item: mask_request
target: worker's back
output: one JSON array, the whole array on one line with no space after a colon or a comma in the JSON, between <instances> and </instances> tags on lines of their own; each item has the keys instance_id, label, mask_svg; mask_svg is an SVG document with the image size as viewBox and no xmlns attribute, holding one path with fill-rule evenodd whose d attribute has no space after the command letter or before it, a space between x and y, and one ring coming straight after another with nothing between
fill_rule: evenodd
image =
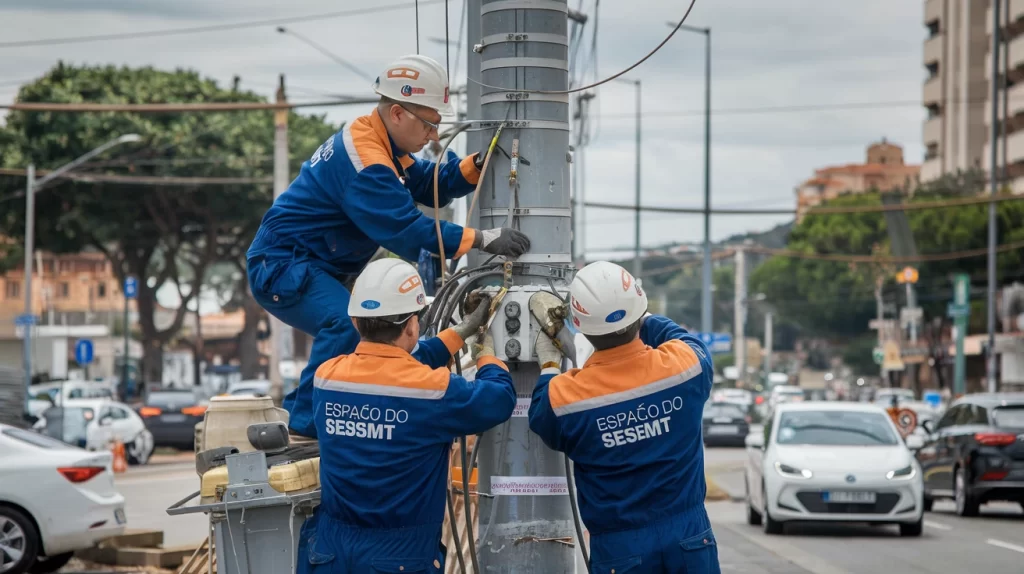
<instances>
[{"instance_id":1,"label":"worker's back","mask_svg":"<svg viewBox=\"0 0 1024 574\"><path fill-rule=\"evenodd\" d=\"M650 316L645 320L638 339L619 347L594 352L583 369L574 369L551 379L546 393L551 415L544 415L544 404L531 411L531 425L552 447L567 453L574 463L582 518L591 534L640 527L664 517L674 516L694 507L702 508L705 491L701 414L711 389L713 369L704 344L664 317ZM545 432L553 424L558 430Z\"/></svg>"}]
</instances>

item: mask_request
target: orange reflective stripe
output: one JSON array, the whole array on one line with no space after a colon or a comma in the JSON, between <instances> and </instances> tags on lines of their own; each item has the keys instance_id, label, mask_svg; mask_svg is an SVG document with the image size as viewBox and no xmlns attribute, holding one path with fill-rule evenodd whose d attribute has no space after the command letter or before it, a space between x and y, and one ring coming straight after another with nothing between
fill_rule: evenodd
<instances>
[{"instance_id":1,"label":"orange reflective stripe","mask_svg":"<svg viewBox=\"0 0 1024 574\"><path fill-rule=\"evenodd\" d=\"M387 78L406 78L411 80L415 80L419 78L420 72L417 70L411 68L401 67L389 69L387 72Z\"/></svg>"},{"instance_id":2,"label":"orange reflective stripe","mask_svg":"<svg viewBox=\"0 0 1024 574\"><path fill-rule=\"evenodd\" d=\"M317 369L314 384L320 388L365 394L378 394L419 398L441 398L448 387L450 372L445 368L433 369L419 362L404 350L388 345L360 342L354 354L341 356L325 362Z\"/></svg>"},{"instance_id":3,"label":"orange reflective stripe","mask_svg":"<svg viewBox=\"0 0 1024 574\"><path fill-rule=\"evenodd\" d=\"M417 275L411 276L401 283L398 289L401 294L407 293L417 287L422 285L421 278Z\"/></svg>"},{"instance_id":4,"label":"orange reflective stripe","mask_svg":"<svg viewBox=\"0 0 1024 574\"><path fill-rule=\"evenodd\" d=\"M373 165L386 165L398 176L398 171L394 166L393 153L387 131L377 109L374 109L372 113L358 118L349 125L347 129L351 136L351 145L353 149L348 151L356 153L363 168ZM398 157L399 162L403 168L407 169L415 163L415 159L408 154ZM350 145L346 141L346 146Z\"/></svg>"},{"instance_id":5,"label":"orange reflective stripe","mask_svg":"<svg viewBox=\"0 0 1024 574\"><path fill-rule=\"evenodd\" d=\"M601 351L596 352L583 369L573 369L552 379L549 385L549 400L556 414L593 408L644 396L687 381L702 373L699 359L693 349L680 340L670 340L656 349L647 348L638 341L610 351L623 356L607 362Z\"/></svg>"},{"instance_id":6,"label":"orange reflective stripe","mask_svg":"<svg viewBox=\"0 0 1024 574\"><path fill-rule=\"evenodd\" d=\"M464 345L463 339L452 329L446 329L438 334L438 338L444 343L449 352L453 354L460 350Z\"/></svg>"},{"instance_id":7,"label":"orange reflective stripe","mask_svg":"<svg viewBox=\"0 0 1024 574\"><path fill-rule=\"evenodd\" d=\"M508 372L508 369L504 362L492 355L479 357L476 365L478 370L486 365L494 365L498 366L504 370Z\"/></svg>"},{"instance_id":8,"label":"orange reflective stripe","mask_svg":"<svg viewBox=\"0 0 1024 574\"><path fill-rule=\"evenodd\" d=\"M462 159L459 165L460 171L464 178L469 184L476 185L479 181L481 173L477 168L475 164L475 157L479 154L473 154Z\"/></svg>"}]
</instances>

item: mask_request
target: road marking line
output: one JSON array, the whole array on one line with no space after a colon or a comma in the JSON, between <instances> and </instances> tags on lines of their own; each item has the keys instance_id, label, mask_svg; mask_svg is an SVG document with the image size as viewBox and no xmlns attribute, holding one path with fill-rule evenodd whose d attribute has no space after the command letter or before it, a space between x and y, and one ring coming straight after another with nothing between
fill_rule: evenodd
<instances>
[{"instance_id":1,"label":"road marking line","mask_svg":"<svg viewBox=\"0 0 1024 574\"><path fill-rule=\"evenodd\" d=\"M985 542L990 545L995 546L1014 551L1021 553L1024 553L1024 546L1017 545L995 539L989 539Z\"/></svg>"},{"instance_id":2,"label":"road marking line","mask_svg":"<svg viewBox=\"0 0 1024 574\"><path fill-rule=\"evenodd\" d=\"M934 522L929 520L925 520L923 525L933 528L948 531L953 529L953 527L945 524Z\"/></svg>"}]
</instances>

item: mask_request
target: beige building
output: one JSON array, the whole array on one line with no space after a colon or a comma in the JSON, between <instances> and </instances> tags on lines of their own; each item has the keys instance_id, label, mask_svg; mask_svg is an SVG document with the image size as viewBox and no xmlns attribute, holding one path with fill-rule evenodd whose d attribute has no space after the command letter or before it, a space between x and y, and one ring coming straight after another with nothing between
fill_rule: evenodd
<instances>
[{"instance_id":1,"label":"beige building","mask_svg":"<svg viewBox=\"0 0 1024 574\"><path fill-rule=\"evenodd\" d=\"M924 20L928 35L924 43L923 60L928 75L923 87L923 102L928 114L923 127L923 142L926 150L921 172L921 181L929 181L943 174L978 167L988 170L990 165L991 109L992 100L991 79L992 2L988 0L926 0L924 4ZM1001 27L1001 34L1009 47L1009 111L1007 156L1008 172L1015 192L1024 192L1024 119L1016 116L1024 113L1024 83L1012 84L1024 78L1024 23L1017 20L1024 17L1024 0L1003 0L1009 3L1010 25ZM1000 89L998 104L1001 115L1003 93ZM1005 62L1001 50L999 62L1001 71ZM1001 143L998 150L1001 166L1003 153Z\"/></svg>"},{"instance_id":2,"label":"beige building","mask_svg":"<svg viewBox=\"0 0 1024 574\"><path fill-rule=\"evenodd\" d=\"M902 147L888 142L884 138L881 142L870 145L867 149L866 163L827 167L816 170L814 176L797 187L797 220L800 221L808 209L844 194L855 194L874 190L879 191L890 191L900 189L911 189L917 183L921 165L905 165Z\"/></svg>"}]
</instances>

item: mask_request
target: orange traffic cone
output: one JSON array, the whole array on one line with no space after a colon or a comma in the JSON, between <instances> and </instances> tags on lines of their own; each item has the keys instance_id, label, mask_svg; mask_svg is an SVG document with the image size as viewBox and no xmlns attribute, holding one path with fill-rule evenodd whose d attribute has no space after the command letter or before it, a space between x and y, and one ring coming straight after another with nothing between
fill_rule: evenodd
<instances>
[{"instance_id":1,"label":"orange traffic cone","mask_svg":"<svg viewBox=\"0 0 1024 574\"><path fill-rule=\"evenodd\" d=\"M115 440L112 447L113 459L113 471L116 473L124 473L127 469L127 464L124 445L120 440Z\"/></svg>"}]
</instances>

